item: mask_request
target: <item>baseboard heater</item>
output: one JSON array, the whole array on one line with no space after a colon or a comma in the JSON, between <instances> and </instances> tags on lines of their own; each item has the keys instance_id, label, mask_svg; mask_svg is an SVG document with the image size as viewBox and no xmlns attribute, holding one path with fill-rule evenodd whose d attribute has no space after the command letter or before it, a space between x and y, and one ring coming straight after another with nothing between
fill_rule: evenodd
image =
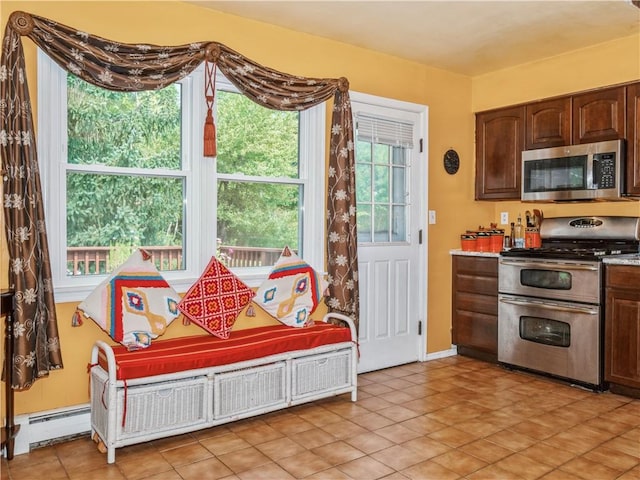
<instances>
[{"instance_id":1,"label":"baseboard heater","mask_svg":"<svg viewBox=\"0 0 640 480\"><path fill-rule=\"evenodd\" d=\"M14 455L26 454L32 449L65 441L91 433L90 406L87 404L24 415L17 415L15 419L16 425L20 425L20 430L15 439ZM6 448L3 452L3 456L6 457Z\"/></svg>"}]
</instances>

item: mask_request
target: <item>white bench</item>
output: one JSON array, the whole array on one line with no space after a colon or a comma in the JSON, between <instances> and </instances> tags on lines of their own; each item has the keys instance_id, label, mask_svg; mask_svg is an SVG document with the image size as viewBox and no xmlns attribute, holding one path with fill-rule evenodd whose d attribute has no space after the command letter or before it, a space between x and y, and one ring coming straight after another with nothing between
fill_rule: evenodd
<instances>
[{"instance_id":1,"label":"white bench","mask_svg":"<svg viewBox=\"0 0 640 480\"><path fill-rule=\"evenodd\" d=\"M108 464L114 462L116 448L206 428L331 396L350 393L352 402L357 400L357 368L358 355L356 330L351 319L341 314L329 313L323 318L323 322L336 318L348 324L351 340L327 344L311 348L284 352L244 361L157 375L118 380L118 358L113 348L104 342L98 340L92 349L90 383L92 436L102 451L106 451Z\"/></svg>"}]
</instances>

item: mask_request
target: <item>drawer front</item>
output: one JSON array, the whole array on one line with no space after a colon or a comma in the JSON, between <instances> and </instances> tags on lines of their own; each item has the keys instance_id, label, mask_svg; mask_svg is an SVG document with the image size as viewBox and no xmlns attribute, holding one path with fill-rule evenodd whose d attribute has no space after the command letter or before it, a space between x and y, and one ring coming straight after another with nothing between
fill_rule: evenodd
<instances>
[{"instance_id":1,"label":"drawer front","mask_svg":"<svg viewBox=\"0 0 640 480\"><path fill-rule=\"evenodd\" d=\"M277 406L286 406L287 402L286 389L286 362L278 362L273 364L214 375L214 419L218 419L242 415L251 412L258 412L264 409L272 409Z\"/></svg>"},{"instance_id":2,"label":"drawer front","mask_svg":"<svg viewBox=\"0 0 640 480\"><path fill-rule=\"evenodd\" d=\"M497 297L498 293L498 277L482 277L457 274L455 280L456 292L468 292L487 295L492 295Z\"/></svg>"},{"instance_id":3,"label":"drawer front","mask_svg":"<svg viewBox=\"0 0 640 480\"><path fill-rule=\"evenodd\" d=\"M149 385L127 387L126 396L124 389L119 389L117 393L118 403L118 438L123 439L169 430L201 424L205 424L207 420L207 379L204 375L175 381L167 381ZM125 414L124 425L120 421Z\"/></svg>"},{"instance_id":4,"label":"drawer front","mask_svg":"<svg viewBox=\"0 0 640 480\"><path fill-rule=\"evenodd\" d=\"M636 289L639 281L640 281L640 267L636 266L620 265L606 265L606 286L627 289Z\"/></svg>"},{"instance_id":5,"label":"drawer front","mask_svg":"<svg viewBox=\"0 0 640 480\"><path fill-rule=\"evenodd\" d=\"M454 255L454 265L457 272L485 277L498 277L498 257L478 257L474 256Z\"/></svg>"},{"instance_id":6,"label":"drawer front","mask_svg":"<svg viewBox=\"0 0 640 480\"><path fill-rule=\"evenodd\" d=\"M351 386L352 366L351 349L340 350L340 351L294 359L292 365L292 371L293 375L292 384L292 399L294 400Z\"/></svg>"}]
</instances>

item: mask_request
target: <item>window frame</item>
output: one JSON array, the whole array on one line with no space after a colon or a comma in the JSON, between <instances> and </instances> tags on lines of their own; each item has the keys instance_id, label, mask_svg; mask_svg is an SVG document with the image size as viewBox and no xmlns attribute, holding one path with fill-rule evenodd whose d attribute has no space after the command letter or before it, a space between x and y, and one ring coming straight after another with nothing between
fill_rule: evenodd
<instances>
[{"instance_id":1,"label":"window frame","mask_svg":"<svg viewBox=\"0 0 640 480\"><path fill-rule=\"evenodd\" d=\"M37 135L38 155L55 298L57 302L79 301L85 298L95 287L106 279L108 275L66 276L66 171L78 169L67 162L67 96L66 71L60 67L42 50L38 49L37 66L38 72ZM202 131L206 115L206 103L204 99L204 64L182 80L182 170L159 170L158 173L185 178L185 225L183 242L185 269L177 271L162 271L162 275L177 292L186 292L199 277L216 250L217 175L214 158L204 157ZM325 241L319 243L313 239L324 238L326 161L325 154L326 120L326 103L300 112L300 132L299 178L293 181L303 186L303 196L300 215L302 226L302 250L305 260L318 270L323 271ZM249 286L256 287L266 278L272 267L233 269L235 273ZM238 91L227 79L220 75L216 80L217 88ZM266 179L227 174L219 178L244 181L250 180L269 181ZM147 169L133 169L131 173L148 173ZM99 173L102 168L93 166L90 171ZM292 178L282 178L283 182L292 183Z\"/></svg>"}]
</instances>

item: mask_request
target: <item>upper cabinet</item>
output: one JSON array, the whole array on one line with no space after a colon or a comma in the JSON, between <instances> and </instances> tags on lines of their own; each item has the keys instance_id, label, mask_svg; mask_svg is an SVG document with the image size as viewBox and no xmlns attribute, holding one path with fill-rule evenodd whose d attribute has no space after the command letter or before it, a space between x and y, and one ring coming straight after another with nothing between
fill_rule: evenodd
<instances>
[{"instance_id":1,"label":"upper cabinet","mask_svg":"<svg viewBox=\"0 0 640 480\"><path fill-rule=\"evenodd\" d=\"M629 195L640 196L640 82L601 89L482 112L476 113L476 200L520 200L521 178L521 153L525 150L620 139L626 139L626 191Z\"/></svg>"},{"instance_id":2,"label":"upper cabinet","mask_svg":"<svg viewBox=\"0 0 640 480\"><path fill-rule=\"evenodd\" d=\"M627 193L633 195L640 195L640 82L627 86L627 130L626 141L627 157L626 173Z\"/></svg>"},{"instance_id":3,"label":"upper cabinet","mask_svg":"<svg viewBox=\"0 0 640 480\"><path fill-rule=\"evenodd\" d=\"M572 99L573 144L580 144L621 139L625 138L625 122L626 88L622 86L574 95Z\"/></svg>"},{"instance_id":4,"label":"upper cabinet","mask_svg":"<svg viewBox=\"0 0 640 480\"><path fill-rule=\"evenodd\" d=\"M524 137L525 111L524 107L514 107L487 112L478 113L476 119L476 200L493 200L520 199L521 153L524 147Z\"/></svg>"},{"instance_id":5,"label":"upper cabinet","mask_svg":"<svg viewBox=\"0 0 640 480\"><path fill-rule=\"evenodd\" d=\"M562 98L554 99L532 103L525 106L526 114L525 122L526 136L525 150L527 150L567 145L571 143L571 97L564 97Z\"/></svg>"}]
</instances>

